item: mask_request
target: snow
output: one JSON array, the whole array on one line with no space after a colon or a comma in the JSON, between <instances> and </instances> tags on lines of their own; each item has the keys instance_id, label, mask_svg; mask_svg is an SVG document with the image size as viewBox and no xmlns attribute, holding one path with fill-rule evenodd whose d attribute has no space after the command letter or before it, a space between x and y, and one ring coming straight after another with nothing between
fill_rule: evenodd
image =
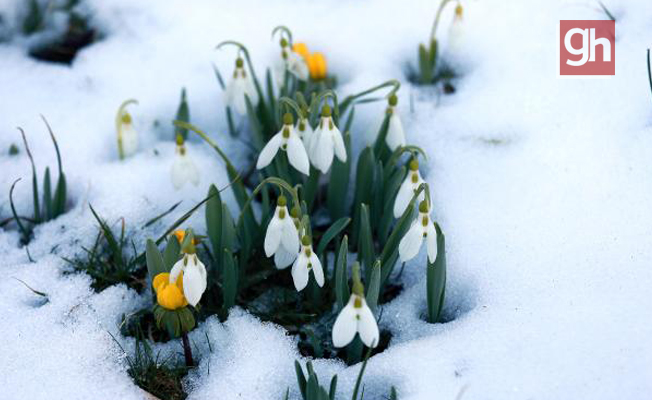
<instances>
[{"instance_id":1,"label":"snow","mask_svg":"<svg viewBox=\"0 0 652 400\"><path fill-rule=\"evenodd\" d=\"M448 280L445 324L429 325L420 318L425 312L425 253L408 264L401 278L407 289L384 309L380 325L394 334L390 348L370 360L365 377L365 398L383 398L395 384L401 399L454 399L465 386L464 399L518 399L541 398L644 399L652 389L652 327L646 313L651 308L652 172L652 108L645 61L652 9L645 0L606 4L616 16L616 76L609 79L568 80L556 78L556 30L559 19L603 19L596 2L532 1L525 2L465 1L466 56L460 58L465 74L451 97L413 86L405 80L405 65L414 60L417 45L428 34L435 7L433 2L304 2L248 0L238 2L89 0L94 24L105 34L102 40L81 51L71 67L39 62L28 57L20 39L0 44L0 171L0 193L8 193L12 181L21 176L15 195L19 210L29 210L29 163L22 150L19 157L7 156L6 148L21 141L15 126L24 127L41 176L46 165L56 166L55 154L38 114L45 114L58 137L74 209L37 229L29 250L36 262L30 263L15 230L0 231L0 338L0 386L6 399L144 398L127 374L125 359L111 334L129 351L134 341L119 335L120 316L145 306L149 299L120 285L95 294L87 276L62 274L66 266L60 256L70 256L93 240L96 230L87 202L112 224L122 216L134 228L183 199L177 213L144 232L152 236L205 195L211 182L224 187L229 181L214 151L194 137L187 146L202 175L200 186L175 191L168 176L175 150L169 121L174 118L181 88L186 86L192 122L210 133L241 168L251 161L245 145L228 137L221 94L210 63L229 73L234 57L232 50L214 51L215 44L230 38L247 44L257 65L271 65L278 46L268 35L278 23L291 27L295 38L328 55L329 69L339 76L341 94L352 93L395 77L402 81L399 106L409 142L423 147L430 159L421 171L431 187L437 216L447 236ZM293 361L299 357L294 337L237 309L224 324L209 318L190 337L202 354L201 364L185 381L191 399L228 398L264 399L282 398L288 386L297 399ZM114 117L118 106L127 98L137 98L140 105L129 107L142 141L139 154L120 163L116 158ZM384 104L357 107L353 136L356 150L373 139ZM340 397L349 396L359 369L331 360L315 360L315 367L324 383L337 372ZM12 276L49 295L46 305ZM8 196L0 196L0 220L10 216ZM2 0L0 12L14 13L15 1ZM168 343L156 349L178 353L178 344ZM201 212L189 224L203 231ZM442 39L452 12L442 17Z\"/></svg>"}]
</instances>

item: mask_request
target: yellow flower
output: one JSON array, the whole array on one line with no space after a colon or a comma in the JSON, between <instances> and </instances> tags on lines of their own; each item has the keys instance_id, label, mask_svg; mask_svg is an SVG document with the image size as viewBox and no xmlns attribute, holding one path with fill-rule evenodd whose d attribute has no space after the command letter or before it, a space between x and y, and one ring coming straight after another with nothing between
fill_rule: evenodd
<instances>
[{"instance_id":1,"label":"yellow flower","mask_svg":"<svg viewBox=\"0 0 652 400\"><path fill-rule=\"evenodd\" d=\"M310 77L314 80L320 80L326 78L327 72L327 65L325 56L321 52L316 52L309 55L306 61L309 69Z\"/></svg>"},{"instance_id":2,"label":"yellow flower","mask_svg":"<svg viewBox=\"0 0 652 400\"><path fill-rule=\"evenodd\" d=\"M296 53L300 55L307 61L310 55L307 45L305 43L299 42L301 43L295 43L292 48L292 50Z\"/></svg>"},{"instance_id":3,"label":"yellow flower","mask_svg":"<svg viewBox=\"0 0 652 400\"><path fill-rule=\"evenodd\" d=\"M153 280L152 285L157 295L157 302L162 307L169 310L175 310L187 306L188 303L183 293L183 273L181 273L174 284L170 284L169 279L170 273L159 273Z\"/></svg>"},{"instance_id":4,"label":"yellow flower","mask_svg":"<svg viewBox=\"0 0 652 400\"><path fill-rule=\"evenodd\" d=\"M185 230L176 230L171 234L174 235L176 237L179 244L182 244L186 234ZM199 244L199 240L197 238L193 238L193 243L194 245L198 245Z\"/></svg>"}]
</instances>

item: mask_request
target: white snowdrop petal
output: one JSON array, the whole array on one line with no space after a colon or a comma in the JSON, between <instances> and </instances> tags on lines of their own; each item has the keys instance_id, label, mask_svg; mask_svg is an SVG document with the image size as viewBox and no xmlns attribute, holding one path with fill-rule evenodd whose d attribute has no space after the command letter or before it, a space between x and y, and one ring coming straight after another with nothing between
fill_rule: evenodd
<instances>
[{"instance_id":1,"label":"white snowdrop petal","mask_svg":"<svg viewBox=\"0 0 652 400\"><path fill-rule=\"evenodd\" d=\"M312 265L312 269L315 280L320 288L324 285L325 278L324 280L324 274L321 262L319 258L313 251L310 258L310 262Z\"/></svg>"},{"instance_id":2,"label":"white snowdrop petal","mask_svg":"<svg viewBox=\"0 0 652 400\"><path fill-rule=\"evenodd\" d=\"M198 304L204 291L206 283L199 269L198 265L191 261L190 261L184 271L183 278L183 284L184 296L190 305L195 306Z\"/></svg>"},{"instance_id":3,"label":"white snowdrop petal","mask_svg":"<svg viewBox=\"0 0 652 400\"><path fill-rule=\"evenodd\" d=\"M190 182L195 186L199 185L200 177L198 169L192 159L186 154L182 156L184 160L183 163L183 169L186 180Z\"/></svg>"},{"instance_id":4,"label":"white snowdrop petal","mask_svg":"<svg viewBox=\"0 0 652 400\"><path fill-rule=\"evenodd\" d=\"M179 190L184 186L186 178L184 170L183 160L182 160L180 155L176 155L171 168L171 180L175 188L175 189Z\"/></svg>"},{"instance_id":5,"label":"white snowdrop petal","mask_svg":"<svg viewBox=\"0 0 652 400\"><path fill-rule=\"evenodd\" d=\"M395 218L399 218L403 213L409 204L414 194L413 188L411 182L411 175L409 172L406 178L401 185L397 194L394 204L393 212Z\"/></svg>"},{"instance_id":6,"label":"white snowdrop petal","mask_svg":"<svg viewBox=\"0 0 652 400\"><path fill-rule=\"evenodd\" d=\"M405 146L406 142L404 131L401 120L398 114L394 111L389 120L388 133L387 131L386 142L388 146L392 151L396 150L399 146Z\"/></svg>"},{"instance_id":7,"label":"white snowdrop petal","mask_svg":"<svg viewBox=\"0 0 652 400\"><path fill-rule=\"evenodd\" d=\"M256 166L257 169L261 169L267 167L271 162L276 155L283 141L282 132L279 132L271 138L268 142L264 147L259 155Z\"/></svg>"},{"instance_id":8,"label":"white snowdrop petal","mask_svg":"<svg viewBox=\"0 0 652 400\"><path fill-rule=\"evenodd\" d=\"M294 284L297 291L301 291L307 286L309 278L309 272L307 266L308 260L302 252L297 258L293 264L291 273L292 275Z\"/></svg>"},{"instance_id":9,"label":"white snowdrop petal","mask_svg":"<svg viewBox=\"0 0 652 400\"><path fill-rule=\"evenodd\" d=\"M252 80L248 74L242 79L243 83L243 91L249 99L252 105L252 106L256 106L259 102L259 98L258 93ZM245 110L246 113L246 107Z\"/></svg>"},{"instance_id":10,"label":"white snowdrop petal","mask_svg":"<svg viewBox=\"0 0 652 400\"><path fill-rule=\"evenodd\" d=\"M270 222L268 225L264 241L264 249L267 257L272 256L277 250L281 241L282 233L282 221L278 219L276 215L270 220Z\"/></svg>"},{"instance_id":11,"label":"white snowdrop petal","mask_svg":"<svg viewBox=\"0 0 652 400\"><path fill-rule=\"evenodd\" d=\"M331 132L334 152L338 159L343 162L346 162L347 158L346 148L343 139L341 132L335 127Z\"/></svg>"},{"instance_id":12,"label":"white snowdrop petal","mask_svg":"<svg viewBox=\"0 0 652 400\"><path fill-rule=\"evenodd\" d=\"M401 261L404 262L409 260L415 257L418 253L420 249L423 239L423 231L420 219L413 222L409 230L401 240L399 244L399 253Z\"/></svg>"},{"instance_id":13,"label":"white snowdrop petal","mask_svg":"<svg viewBox=\"0 0 652 400\"><path fill-rule=\"evenodd\" d=\"M297 252L290 252L286 250L283 246L280 246L274 254L274 262L277 269L285 269L293 263L297 257Z\"/></svg>"},{"instance_id":14,"label":"white snowdrop petal","mask_svg":"<svg viewBox=\"0 0 652 400\"><path fill-rule=\"evenodd\" d=\"M289 138L287 142L287 153L290 164L296 169L303 174L308 176L310 167L308 156L306 152L305 148L300 138L296 133L292 133Z\"/></svg>"},{"instance_id":15,"label":"white snowdrop petal","mask_svg":"<svg viewBox=\"0 0 652 400\"><path fill-rule=\"evenodd\" d=\"M340 312L334 323L332 331L332 339L334 347L343 347L349 344L354 338L357 331L357 326L356 311L353 305L353 300L354 296L351 296L350 300L344 308Z\"/></svg>"},{"instance_id":16,"label":"white snowdrop petal","mask_svg":"<svg viewBox=\"0 0 652 400\"><path fill-rule=\"evenodd\" d=\"M437 233L433 223L431 221L426 228L427 235L426 238L426 242L428 258L430 263L434 263L436 259L437 255Z\"/></svg>"},{"instance_id":17,"label":"white snowdrop petal","mask_svg":"<svg viewBox=\"0 0 652 400\"><path fill-rule=\"evenodd\" d=\"M184 267L184 260L182 257L182 259L176 262L173 266L169 274L169 282L170 284L174 284L182 271L183 271Z\"/></svg>"},{"instance_id":18,"label":"white snowdrop petal","mask_svg":"<svg viewBox=\"0 0 652 400\"><path fill-rule=\"evenodd\" d=\"M283 220L281 221L282 225L281 240L282 245L287 251L297 253L299 250L300 245L299 236L298 232L293 220L288 216Z\"/></svg>"},{"instance_id":19,"label":"white snowdrop petal","mask_svg":"<svg viewBox=\"0 0 652 400\"><path fill-rule=\"evenodd\" d=\"M314 137L314 131L307 120L305 120L304 123L305 124L303 133L302 131L301 133L303 142L308 155L310 155L310 151L312 142L312 140ZM299 132L298 129L297 127L297 131Z\"/></svg>"},{"instance_id":20,"label":"white snowdrop petal","mask_svg":"<svg viewBox=\"0 0 652 400\"><path fill-rule=\"evenodd\" d=\"M379 340L379 330L374 316L364 299L362 299L362 308L358 312L359 320L357 325L358 332L363 343L368 347L377 347Z\"/></svg>"},{"instance_id":21,"label":"white snowdrop petal","mask_svg":"<svg viewBox=\"0 0 652 400\"><path fill-rule=\"evenodd\" d=\"M137 151L138 145L138 137L137 133L133 128L133 124L122 124L122 128L120 133L121 137L122 147L123 153L125 156L129 156L133 154Z\"/></svg>"},{"instance_id":22,"label":"white snowdrop petal","mask_svg":"<svg viewBox=\"0 0 652 400\"><path fill-rule=\"evenodd\" d=\"M314 161L315 166L323 173L327 173L332 163L334 155L334 149L332 139L328 132L320 132L313 141Z\"/></svg>"}]
</instances>

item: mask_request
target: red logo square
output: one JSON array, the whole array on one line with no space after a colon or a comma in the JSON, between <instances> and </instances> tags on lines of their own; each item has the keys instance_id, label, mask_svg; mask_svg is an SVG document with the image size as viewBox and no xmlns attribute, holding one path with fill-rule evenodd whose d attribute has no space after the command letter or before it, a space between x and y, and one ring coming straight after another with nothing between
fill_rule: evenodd
<instances>
[{"instance_id":1,"label":"red logo square","mask_svg":"<svg viewBox=\"0 0 652 400\"><path fill-rule=\"evenodd\" d=\"M615 21L611 20L560 20L559 49L559 76L615 76Z\"/></svg>"}]
</instances>

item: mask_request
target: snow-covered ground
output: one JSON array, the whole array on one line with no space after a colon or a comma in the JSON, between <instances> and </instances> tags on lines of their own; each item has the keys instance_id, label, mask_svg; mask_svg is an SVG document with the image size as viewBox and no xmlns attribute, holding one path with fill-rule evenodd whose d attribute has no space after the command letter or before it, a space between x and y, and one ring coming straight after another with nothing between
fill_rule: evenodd
<instances>
[{"instance_id":1,"label":"snow-covered ground","mask_svg":"<svg viewBox=\"0 0 652 400\"><path fill-rule=\"evenodd\" d=\"M185 209L203 198L211 182L223 187L228 181L222 164L211 149L194 137L188 148L202 172L201 185L175 192L168 176L174 151L170 121L175 115L181 87L187 87L192 122L209 132L241 167L249 163L246 145L228 138L221 94L210 63L230 72L235 54L213 49L221 40L234 39L247 44L257 66L270 65L279 47L269 34L278 23L291 27L296 38L327 54L330 70L340 78L340 94L352 93L394 77L402 81L400 106L409 141L424 148L431 159L424 171L433 192L437 217L447 235L448 279L446 314L456 318L445 324L429 325L419 318L425 309L425 254L409 264L402 277L407 289L384 309L381 324L394 333L390 349L370 359L365 377L365 398L381 399L394 384L401 399L454 399L465 386L463 399L646 399L652 392L652 295L652 103L644 55L652 36L652 5L646 1L605 2L617 19L616 76L609 79L560 79L556 78L557 24L560 19L604 19L596 1L465 1L465 74L452 97L410 85L405 78L405 65L415 59L417 44L427 36L437 3L397 1L320 2L305 1L166 1L90 0L93 22L105 34L102 40L82 50L71 67L38 62L28 57L19 40L0 46L0 219L10 216L8 194L11 183L21 176L15 195L20 210L31 207L28 158L6 156L10 144L21 144L16 126L25 128L39 171L56 164L55 154L38 114L45 114L57 135L74 205L69 213L37 229L29 251L36 261L31 264L15 230L0 230L0 399L136 399L144 396L127 374L124 356L109 334L129 348L133 340L119 336L120 316L147 305L148 298L120 285L95 294L86 275L62 275L66 265L61 258L92 242L97 226L86 205L90 202L109 222L123 217L135 228L181 199ZM261 322L239 309L224 323L210 318L190 335L204 357L186 381L190 399L281 399L288 386L297 398L293 361L299 357L294 339L277 326ZM119 103L133 97L140 103L131 110L141 137L141 152L121 163L116 157L114 116ZM353 136L357 150L373 139L385 105L379 103L357 108ZM359 369L330 359L313 362L323 380L338 372L342 396L352 388ZM12 276L49 295L50 302L37 308L38 299ZM177 342L156 347L165 351L181 351ZM201 232L203 212L190 221ZM442 38L452 15L448 12L442 21ZM18 2L3 0L1 13ZM174 220L171 215L151 232Z\"/></svg>"}]
</instances>

